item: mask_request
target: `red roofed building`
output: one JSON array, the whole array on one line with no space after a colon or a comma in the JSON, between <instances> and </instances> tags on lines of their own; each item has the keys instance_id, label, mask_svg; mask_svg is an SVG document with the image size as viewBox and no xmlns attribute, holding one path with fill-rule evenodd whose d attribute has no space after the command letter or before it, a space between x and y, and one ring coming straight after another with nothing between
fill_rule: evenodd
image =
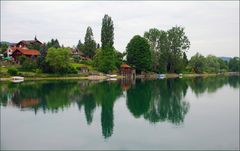
<instances>
[{"instance_id":1,"label":"red roofed building","mask_svg":"<svg viewBox=\"0 0 240 151\"><path fill-rule=\"evenodd\" d=\"M74 57L78 56L79 57L83 60L92 60L84 54L84 53L76 48L72 48L74 49L71 49L71 55Z\"/></svg>"},{"instance_id":2,"label":"red roofed building","mask_svg":"<svg viewBox=\"0 0 240 151\"><path fill-rule=\"evenodd\" d=\"M13 48L13 51L11 56L13 57L14 61L18 63L20 61L18 60L20 56L24 55L29 58L35 61L37 61L37 56L41 55L40 54L38 50L32 50L25 48L20 48L17 47Z\"/></svg>"},{"instance_id":3,"label":"red roofed building","mask_svg":"<svg viewBox=\"0 0 240 151\"><path fill-rule=\"evenodd\" d=\"M135 78L136 74L135 69L126 64L122 64L120 67L120 74L125 77L131 78Z\"/></svg>"},{"instance_id":4,"label":"red roofed building","mask_svg":"<svg viewBox=\"0 0 240 151\"><path fill-rule=\"evenodd\" d=\"M42 42L40 42L35 36L34 40L22 40L19 42L18 43L14 43L10 44L5 53L7 54L7 57L11 57L13 53L16 49L17 48L26 49L30 49L34 46L36 47L38 44L40 48L41 47L44 45Z\"/></svg>"},{"instance_id":5,"label":"red roofed building","mask_svg":"<svg viewBox=\"0 0 240 151\"><path fill-rule=\"evenodd\" d=\"M37 44L42 45L42 41L41 43L35 36L34 40L23 40L19 42L16 44L14 45L17 47L27 47L31 45L36 45Z\"/></svg>"}]
</instances>

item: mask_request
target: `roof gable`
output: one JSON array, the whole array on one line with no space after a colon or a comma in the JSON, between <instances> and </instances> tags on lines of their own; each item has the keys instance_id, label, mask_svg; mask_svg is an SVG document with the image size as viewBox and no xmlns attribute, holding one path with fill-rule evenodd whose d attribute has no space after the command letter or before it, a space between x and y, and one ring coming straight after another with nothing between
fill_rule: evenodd
<instances>
[{"instance_id":1,"label":"roof gable","mask_svg":"<svg viewBox=\"0 0 240 151\"><path fill-rule=\"evenodd\" d=\"M34 50L19 48L15 48L13 52L13 54L17 52L18 51L25 55L40 55L39 51L38 50Z\"/></svg>"}]
</instances>

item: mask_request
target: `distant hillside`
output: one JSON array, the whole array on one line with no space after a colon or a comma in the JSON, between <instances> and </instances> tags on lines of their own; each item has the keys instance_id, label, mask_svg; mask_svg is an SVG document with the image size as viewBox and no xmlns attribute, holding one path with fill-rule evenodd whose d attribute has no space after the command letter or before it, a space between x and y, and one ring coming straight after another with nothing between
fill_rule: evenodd
<instances>
[{"instance_id":1,"label":"distant hillside","mask_svg":"<svg viewBox=\"0 0 240 151\"><path fill-rule=\"evenodd\" d=\"M229 60L233 58L230 57L218 57L224 61L231 61Z\"/></svg>"}]
</instances>

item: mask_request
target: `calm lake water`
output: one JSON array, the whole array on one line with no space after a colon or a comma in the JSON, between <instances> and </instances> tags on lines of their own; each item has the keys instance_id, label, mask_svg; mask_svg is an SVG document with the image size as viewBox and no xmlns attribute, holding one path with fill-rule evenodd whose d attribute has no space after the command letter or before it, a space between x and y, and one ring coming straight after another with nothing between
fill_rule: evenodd
<instances>
[{"instance_id":1,"label":"calm lake water","mask_svg":"<svg viewBox=\"0 0 240 151\"><path fill-rule=\"evenodd\" d=\"M1 149L113 149L239 149L239 95L240 81L239 77L211 77L207 78L194 78L151 80L144 80L128 81L130 80L96 82L86 81L27 81L17 84L6 82L0 82L1 125Z\"/></svg>"}]
</instances>

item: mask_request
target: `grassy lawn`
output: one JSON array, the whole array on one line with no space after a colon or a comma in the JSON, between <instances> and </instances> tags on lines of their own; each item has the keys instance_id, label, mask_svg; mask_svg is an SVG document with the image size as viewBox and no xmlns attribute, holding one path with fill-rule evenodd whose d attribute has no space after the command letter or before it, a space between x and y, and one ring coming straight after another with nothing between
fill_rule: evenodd
<instances>
[{"instance_id":1,"label":"grassy lawn","mask_svg":"<svg viewBox=\"0 0 240 151\"><path fill-rule=\"evenodd\" d=\"M87 67L89 67L87 68L91 71L95 71L95 70L92 66L84 64L76 63L71 63L71 65L75 68L80 67L84 67L82 66Z\"/></svg>"},{"instance_id":2,"label":"grassy lawn","mask_svg":"<svg viewBox=\"0 0 240 151\"><path fill-rule=\"evenodd\" d=\"M43 77L41 78L50 77L84 77L88 75L84 74L52 74L51 72L51 74L39 72L33 71L35 70L31 71L25 71L20 68L21 67L15 66L10 66L6 67L0 67L0 77L3 78L8 78L12 76L8 74L8 69L11 68L16 68L18 70L18 74L17 74L18 76L29 77ZM88 67L90 71L94 71L94 68L92 66L81 64L73 63L74 68L85 66L87 66Z\"/></svg>"}]
</instances>

